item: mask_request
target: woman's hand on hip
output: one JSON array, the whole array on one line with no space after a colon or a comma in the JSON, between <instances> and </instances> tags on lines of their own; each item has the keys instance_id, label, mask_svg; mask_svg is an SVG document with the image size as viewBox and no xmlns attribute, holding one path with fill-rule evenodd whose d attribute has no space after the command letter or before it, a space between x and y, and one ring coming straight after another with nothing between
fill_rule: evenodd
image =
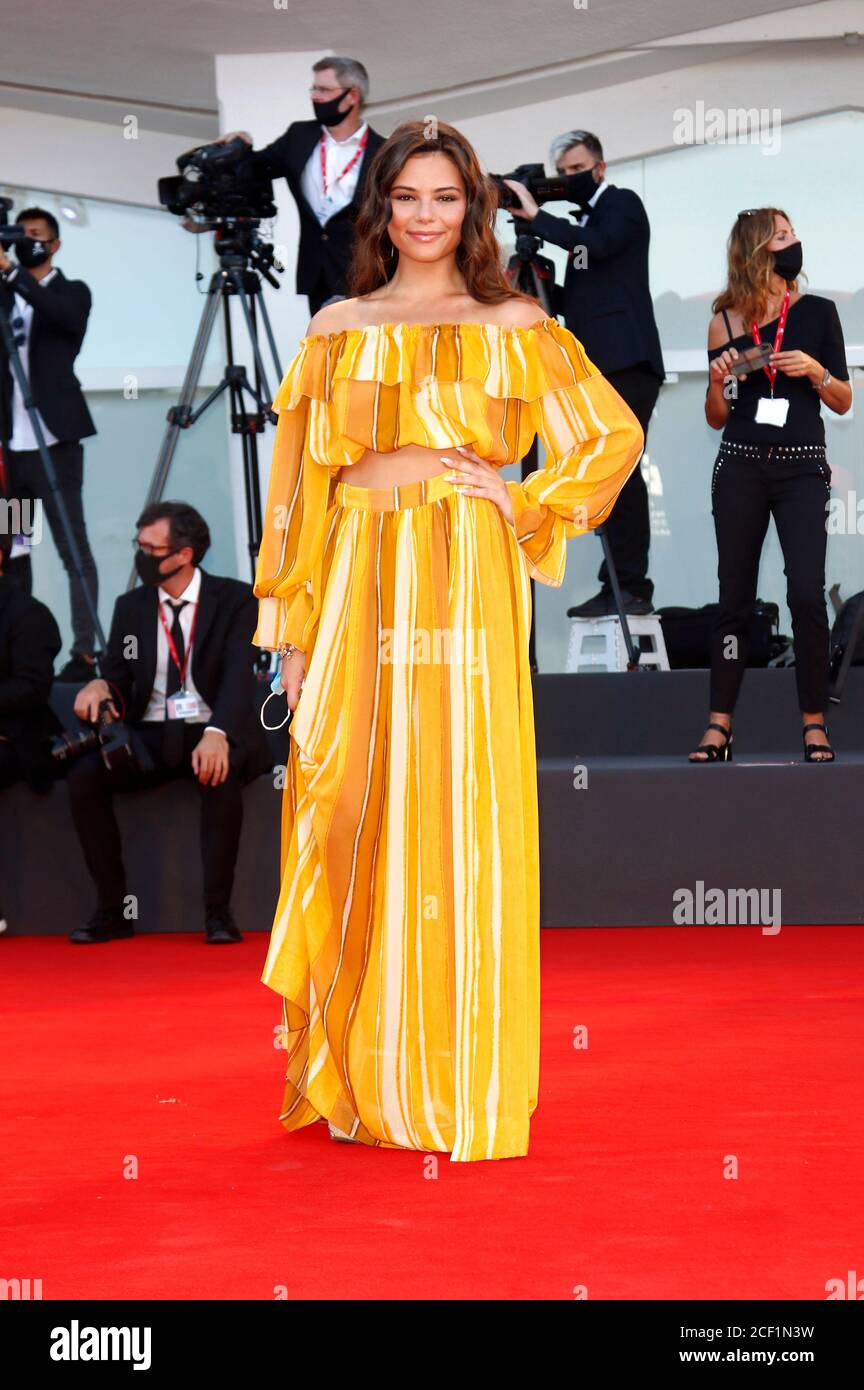
<instances>
[{"instance_id":1,"label":"woman's hand on hip","mask_svg":"<svg viewBox=\"0 0 864 1390\"><path fill-rule=\"evenodd\" d=\"M296 648L293 652L283 657L280 671L282 688L285 692L288 706L292 711L296 709L301 694L301 690L305 677L305 654Z\"/></svg>"},{"instance_id":2,"label":"woman's hand on hip","mask_svg":"<svg viewBox=\"0 0 864 1390\"><path fill-rule=\"evenodd\" d=\"M508 487L496 469L467 446L455 446L460 456L458 460L442 455L442 462L452 465L453 471L445 476L465 495L483 497L495 503L507 521L513 526L514 518Z\"/></svg>"}]
</instances>

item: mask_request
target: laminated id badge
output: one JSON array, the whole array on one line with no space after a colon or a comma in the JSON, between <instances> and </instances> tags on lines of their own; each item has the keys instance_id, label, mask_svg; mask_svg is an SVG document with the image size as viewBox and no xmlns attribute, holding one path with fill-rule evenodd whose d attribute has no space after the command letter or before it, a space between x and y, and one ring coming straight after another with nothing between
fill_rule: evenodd
<instances>
[{"instance_id":1,"label":"laminated id badge","mask_svg":"<svg viewBox=\"0 0 864 1390\"><path fill-rule=\"evenodd\" d=\"M201 703L197 695L184 690L180 690L167 698L167 715L169 719L187 719L200 717L202 710Z\"/></svg>"},{"instance_id":2,"label":"laminated id badge","mask_svg":"<svg viewBox=\"0 0 864 1390\"><path fill-rule=\"evenodd\" d=\"M790 402L785 398L760 397L758 401L755 423L768 425L781 428L785 425Z\"/></svg>"}]
</instances>

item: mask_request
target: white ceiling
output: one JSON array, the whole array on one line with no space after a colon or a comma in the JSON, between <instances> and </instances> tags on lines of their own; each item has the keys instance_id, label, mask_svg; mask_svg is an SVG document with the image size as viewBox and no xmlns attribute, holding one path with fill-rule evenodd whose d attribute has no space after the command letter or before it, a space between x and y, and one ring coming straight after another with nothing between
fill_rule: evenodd
<instances>
[{"instance_id":1,"label":"white ceiling","mask_svg":"<svg viewBox=\"0 0 864 1390\"><path fill-rule=\"evenodd\" d=\"M826 6L802 0L725 0L720 8L711 0L588 0L584 9L581 0L489 0L477 5L460 0L294 0L67 0L61 5L19 4L3 25L0 49L0 104L68 111L102 120L105 107L121 105L150 110L154 126L177 129L177 112L185 113L185 124L211 120L216 107L213 58L217 54L298 51L345 53L359 57L369 68L374 106L467 88L476 95L477 110L491 109L483 84L496 87L511 74L517 86L550 80L549 67L572 71L573 65L665 40L673 40L632 58L656 71L693 61L695 46L723 40L715 26L749 21L750 33L730 32L736 43L759 43L764 30L751 28L759 16L794 10L822 11ZM828 8L861 9L861 0L829 0ZM689 34L695 42L679 51L674 40ZM602 61L593 78L603 82Z\"/></svg>"}]
</instances>

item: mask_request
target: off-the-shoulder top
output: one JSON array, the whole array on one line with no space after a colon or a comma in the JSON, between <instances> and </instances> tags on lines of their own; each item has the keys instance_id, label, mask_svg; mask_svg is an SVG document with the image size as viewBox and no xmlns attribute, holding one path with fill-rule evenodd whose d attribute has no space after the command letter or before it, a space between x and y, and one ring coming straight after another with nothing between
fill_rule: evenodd
<instances>
[{"instance_id":1,"label":"off-the-shoulder top","mask_svg":"<svg viewBox=\"0 0 864 1390\"><path fill-rule=\"evenodd\" d=\"M528 327L508 327L484 323L386 324L303 337L272 404L278 419L254 592L259 601L259 621L253 642L270 650L290 642L308 653L315 639L321 598L321 570L333 484L339 471L357 462L367 450L391 453L409 444L442 449L465 443L497 469L524 458L536 434L545 446L545 465L520 482L506 481L512 500L515 536L532 578L559 587L565 574L566 540L602 524L642 453L643 435L636 417L587 356L579 341L553 317Z\"/></svg>"}]
</instances>

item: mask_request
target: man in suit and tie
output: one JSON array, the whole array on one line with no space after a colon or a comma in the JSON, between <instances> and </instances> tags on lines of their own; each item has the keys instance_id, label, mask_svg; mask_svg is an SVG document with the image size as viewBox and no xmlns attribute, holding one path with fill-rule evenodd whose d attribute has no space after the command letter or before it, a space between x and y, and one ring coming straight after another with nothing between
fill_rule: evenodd
<instances>
[{"instance_id":1,"label":"man in suit and tie","mask_svg":"<svg viewBox=\"0 0 864 1390\"><path fill-rule=\"evenodd\" d=\"M90 944L134 935L134 927L125 917L126 882L119 831L113 810L113 791L157 784L176 776L194 776L201 792L201 830L206 942L227 943L242 939L229 909L242 822L242 785L271 767L269 748L259 719L251 647L257 620L257 605L248 584L208 574L199 565L211 542L207 523L193 507L180 502L157 502L147 507L137 521L136 567L143 584L117 599L101 679L90 681L78 694L74 708L79 718L95 723L102 701L111 700L112 712L125 719L153 762L151 769L108 771L100 752L89 752L71 763L68 780L72 817L98 897L98 909L87 924L70 932L72 942Z\"/></svg>"},{"instance_id":2,"label":"man in suit and tie","mask_svg":"<svg viewBox=\"0 0 864 1390\"><path fill-rule=\"evenodd\" d=\"M326 301L347 295L347 273L353 245L355 219L362 200L364 183L371 159L385 139L365 122L362 113L370 85L365 66L353 57L326 57L313 64L312 102L315 120L293 122L277 140L251 155L254 165L271 178L285 177L296 203L301 224L296 276L296 293L308 295L311 317ZM238 130L219 138L222 144L239 136L252 146L252 135Z\"/></svg>"},{"instance_id":3,"label":"man in suit and tie","mask_svg":"<svg viewBox=\"0 0 864 1390\"><path fill-rule=\"evenodd\" d=\"M584 346L587 354L635 413L646 435L665 372L649 286L648 263L650 228L645 208L637 194L607 182L602 145L593 133L575 129L553 141L551 155L559 174L570 176L569 191L582 212L575 223L542 210L524 186L507 180L522 202L512 213L525 221L533 234L569 252L560 306L567 326ZM653 583L648 576L650 529L648 493L640 467L629 478L604 526L622 590L626 613L637 615L652 612ZM569 612L580 617L602 616L616 612L605 559L599 571L600 593Z\"/></svg>"},{"instance_id":4,"label":"man in suit and tie","mask_svg":"<svg viewBox=\"0 0 864 1390\"><path fill-rule=\"evenodd\" d=\"M84 281L68 280L52 262L61 245L57 219L44 209L32 207L19 212L17 220L27 236L15 245L17 266L0 246L0 311L9 318L57 478L61 498L70 519L86 582L95 608L98 600L98 576L87 534L82 501L83 471L83 439L97 433L80 385L74 373L74 363L82 344L91 307L91 293ZM8 497L19 501L41 499L47 521L69 580L73 641L71 656L57 678L72 681L88 680L93 672L95 640L94 622L81 580L75 568L56 497L46 475L32 423L5 351L0 343L0 436L6 465ZM30 557L13 562L10 574L29 594L31 586Z\"/></svg>"}]
</instances>

